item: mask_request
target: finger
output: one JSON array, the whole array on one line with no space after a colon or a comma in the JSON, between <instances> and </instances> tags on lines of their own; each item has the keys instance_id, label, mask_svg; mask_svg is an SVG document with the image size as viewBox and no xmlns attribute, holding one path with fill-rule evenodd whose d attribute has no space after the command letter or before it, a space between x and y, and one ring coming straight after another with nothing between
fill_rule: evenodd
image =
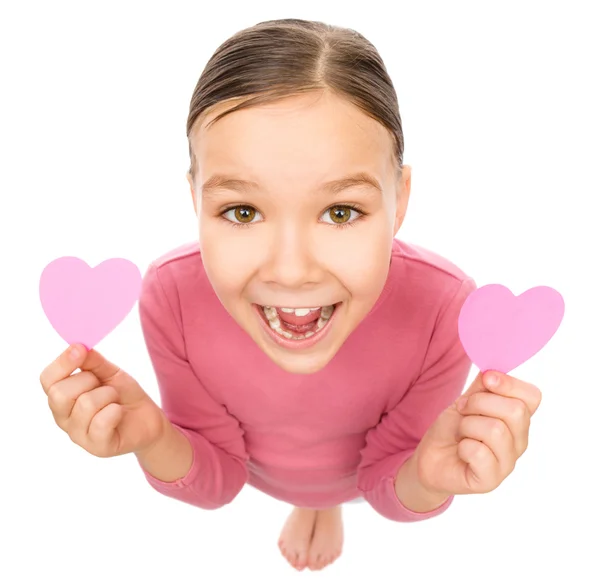
<instances>
[{"instance_id":1,"label":"finger","mask_svg":"<svg viewBox=\"0 0 600 588\"><path fill-rule=\"evenodd\" d=\"M464 482L469 492L483 493L492 491L499 485L503 478L502 478L498 461L490 449L482 442L469 438L465 438L460 441L458 445L458 457L465 463Z\"/></svg>"},{"instance_id":2,"label":"finger","mask_svg":"<svg viewBox=\"0 0 600 588\"><path fill-rule=\"evenodd\" d=\"M77 399L82 395L98 387L99 384L97 379L91 372L79 372L51 386L48 392L48 404L56 422L62 429L66 430L67 423Z\"/></svg>"},{"instance_id":3,"label":"finger","mask_svg":"<svg viewBox=\"0 0 600 588\"><path fill-rule=\"evenodd\" d=\"M499 469L500 473L503 478L507 476L513 471L517 457L512 436L507 426L502 420L478 415L470 415L461 419L458 427L459 439L464 438L469 438L481 442L489 448L497 461L499 465Z\"/></svg>"},{"instance_id":4,"label":"finger","mask_svg":"<svg viewBox=\"0 0 600 588\"><path fill-rule=\"evenodd\" d=\"M538 408L541 402L541 393L539 389L533 385L502 373L494 371L487 371L484 375L483 381L486 389L497 394L508 397L515 398L523 401L529 410L530 415L534 414ZM494 375L498 379L497 383L492 382Z\"/></svg>"},{"instance_id":5,"label":"finger","mask_svg":"<svg viewBox=\"0 0 600 588\"><path fill-rule=\"evenodd\" d=\"M461 415L479 415L502 420L507 426L511 434L518 458L527 450L531 416L524 402L520 399L501 396L490 392L478 392L465 399L466 404L458 409Z\"/></svg>"},{"instance_id":6,"label":"finger","mask_svg":"<svg viewBox=\"0 0 600 588\"><path fill-rule=\"evenodd\" d=\"M46 394L48 394L50 390L55 384L71 375L76 369L80 368L81 364L84 360L87 354L87 349L80 344L70 346L62 353L50 364L43 370L40 376L40 382Z\"/></svg>"},{"instance_id":7,"label":"finger","mask_svg":"<svg viewBox=\"0 0 600 588\"><path fill-rule=\"evenodd\" d=\"M108 386L101 386L79 396L71 413L68 424L68 431L72 439L77 443L81 445L87 443L89 428L92 420L98 412L108 405L119 401L119 394L115 388Z\"/></svg>"},{"instance_id":8,"label":"finger","mask_svg":"<svg viewBox=\"0 0 600 588\"><path fill-rule=\"evenodd\" d=\"M123 417L124 411L122 406L112 402L96 413L91 421L88 434L90 442L99 449L97 455L101 457L111 456L117 453L119 446L119 437L117 428Z\"/></svg>"},{"instance_id":9,"label":"finger","mask_svg":"<svg viewBox=\"0 0 600 588\"><path fill-rule=\"evenodd\" d=\"M91 371L98 379L102 385L110 384L112 379L121 371L120 368L108 360L95 349L90 350L81 366L81 370Z\"/></svg>"}]
</instances>

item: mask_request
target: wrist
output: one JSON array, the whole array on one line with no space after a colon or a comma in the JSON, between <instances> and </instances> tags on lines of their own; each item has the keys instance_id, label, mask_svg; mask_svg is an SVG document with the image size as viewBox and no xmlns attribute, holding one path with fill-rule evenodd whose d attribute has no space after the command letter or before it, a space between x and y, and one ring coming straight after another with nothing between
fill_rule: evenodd
<instances>
[{"instance_id":1,"label":"wrist","mask_svg":"<svg viewBox=\"0 0 600 588\"><path fill-rule=\"evenodd\" d=\"M426 486L420 479L418 472L418 457L415 452L402 466L399 470L395 480L395 488L396 494L400 502L408 509L412 511L421 513L428 512L435 510L444 504L451 496L451 494L441 492Z\"/></svg>"},{"instance_id":2,"label":"wrist","mask_svg":"<svg viewBox=\"0 0 600 588\"><path fill-rule=\"evenodd\" d=\"M151 428L155 429L147 443L140 447L134 452L137 457L145 459L146 458L154 453L157 447L168 443L168 439L172 434L172 430L173 428L170 422L166 417L161 409L157 407L159 413L154 427Z\"/></svg>"},{"instance_id":3,"label":"wrist","mask_svg":"<svg viewBox=\"0 0 600 588\"><path fill-rule=\"evenodd\" d=\"M192 467L194 458L192 445L187 437L178 430L164 417L163 428L160 435L152 445L136 453L137 459L144 470L159 481L169 483L182 479L188 474Z\"/></svg>"}]
</instances>

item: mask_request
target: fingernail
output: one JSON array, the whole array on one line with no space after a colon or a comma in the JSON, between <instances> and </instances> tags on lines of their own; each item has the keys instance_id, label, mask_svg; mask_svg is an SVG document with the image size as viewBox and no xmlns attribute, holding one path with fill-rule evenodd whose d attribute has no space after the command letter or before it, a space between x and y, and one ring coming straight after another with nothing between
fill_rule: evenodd
<instances>
[{"instance_id":1,"label":"fingernail","mask_svg":"<svg viewBox=\"0 0 600 588\"><path fill-rule=\"evenodd\" d=\"M456 406L459 411L463 410L467 403L467 399L465 396L461 396L456 402Z\"/></svg>"},{"instance_id":2,"label":"fingernail","mask_svg":"<svg viewBox=\"0 0 600 588\"><path fill-rule=\"evenodd\" d=\"M488 374L490 375L486 375L486 385L491 388L496 387L499 383L499 379L497 375L493 374Z\"/></svg>"},{"instance_id":3,"label":"fingernail","mask_svg":"<svg viewBox=\"0 0 600 588\"><path fill-rule=\"evenodd\" d=\"M76 359L80 356L80 353L76 346L72 346L69 353L70 357L75 360Z\"/></svg>"}]
</instances>

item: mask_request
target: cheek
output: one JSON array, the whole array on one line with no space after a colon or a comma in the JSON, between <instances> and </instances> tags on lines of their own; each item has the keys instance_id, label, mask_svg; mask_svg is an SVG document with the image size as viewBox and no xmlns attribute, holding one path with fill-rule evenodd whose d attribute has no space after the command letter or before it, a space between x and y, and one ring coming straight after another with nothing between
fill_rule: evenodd
<instances>
[{"instance_id":1,"label":"cheek","mask_svg":"<svg viewBox=\"0 0 600 588\"><path fill-rule=\"evenodd\" d=\"M339 278L347 287L355 298L361 298L367 300L378 296L388 276L390 259L391 239L383 231L371 234L368 238L347 241L342 262L338 261L339 270L337 274Z\"/></svg>"},{"instance_id":2,"label":"cheek","mask_svg":"<svg viewBox=\"0 0 600 588\"><path fill-rule=\"evenodd\" d=\"M238 295L247 283L256 264L252 259L253 248L243 244L245 231L241 228L238 232L234 230L224 231L223 227L215 226L214 222L201 223L199 242L203 265L210 282L220 298Z\"/></svg>"}]
</instances>

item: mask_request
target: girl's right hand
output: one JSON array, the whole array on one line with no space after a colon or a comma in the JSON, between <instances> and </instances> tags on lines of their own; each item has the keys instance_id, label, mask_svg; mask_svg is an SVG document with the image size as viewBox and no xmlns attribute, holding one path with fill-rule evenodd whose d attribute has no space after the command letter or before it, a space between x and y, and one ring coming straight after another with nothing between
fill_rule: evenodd
<instances>
[{"instance_id":1,"label":"girl's right hand","mask_svg":"<svg viewBox=\"0 0 600 588\"><path fill-rule=\"evenodd\" d=\"M88 351L82 344L71 346L42 371L39 380L48 398L48 403L58 426L67 433L72 441L93 455L100 457L111 457L134 452L142 452L152 447L161 437L166 427L166 416L133 378L93 349ZM78 367L80 372L72 374ZM70 354L74 349L76 356Z\"/></svg>"}]
</instances>

